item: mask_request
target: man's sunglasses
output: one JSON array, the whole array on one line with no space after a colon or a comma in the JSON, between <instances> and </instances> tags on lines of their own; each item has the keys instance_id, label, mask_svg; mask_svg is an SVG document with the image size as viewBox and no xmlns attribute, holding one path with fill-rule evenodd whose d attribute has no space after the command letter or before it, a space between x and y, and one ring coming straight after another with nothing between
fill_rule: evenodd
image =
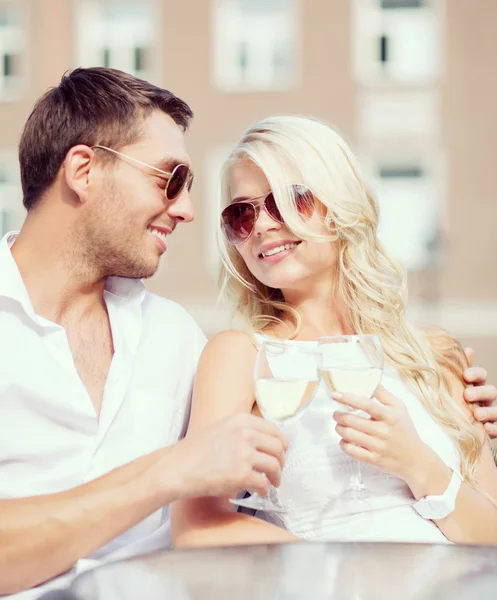
<instances>
[{"instance_id":1,"label":"man's sunglasses","mask_svg":"<svg viewBox=\"0 0 497 600\"><path fill-rule=\"evenodd\" d=\"M221 214L221 223L222 229L229 243L234 245L238 245L248 240L253 231L262 207L272 219L282 224L285 223L276 203L273 193L269 192L267 194L254 198L249 201L241 201L232 203L223 210ZM312 194L308 188L303 185L297 184L292 186L295 203L298 213L305 219L309 219L314 210L314 199ZM258 203L253 202L259 199Z\"/></svg>"},{"instance_id":2,"label":"man's sunglasses","mask_svg":"<svg viewBox=\"0 0 497 600\"><path fill-rule=\"evenodd\" d=\"M183 164L177 164L170 173L162 170L129 156L107 147L99 145L96 145L91 148L98 148L112 153L120 157L141 165L160 173L167 181L165 189L165 195L168 200L173 200L179 196L186 186L189 192L192 186L194 176L193 173L187 165Z\"/></svg>"}]
</instances>

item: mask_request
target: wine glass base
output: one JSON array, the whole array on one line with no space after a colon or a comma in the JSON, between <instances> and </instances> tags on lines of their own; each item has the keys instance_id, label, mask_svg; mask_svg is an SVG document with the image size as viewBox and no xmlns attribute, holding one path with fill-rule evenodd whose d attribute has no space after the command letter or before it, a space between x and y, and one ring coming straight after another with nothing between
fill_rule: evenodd
<instances>
[{"instance_id":1,"label":"wine glass base","mask_svg":"<svg viewBox=\"0 0 497 600\"><path fill-rule=\"evenodd\" d=\"M266 512L271 512L275 513L284 512L285 510L283 506L277 502L273 501L266 497L262 497L254 494L247 498L233 499L229 499L230 502L235 505Z\"/></svg>"},{"instance_id":2,"label":"wine glass base","mask_svg":"<svg viewBox=\"0 0 497 600\"><path fill-rule=\"evenodd\" d=\"M383 498L384 494L378 490L358 484L347 488L338 495L328 498L325 504L320 512L321 518L335 518L339 519L361 514L364 516L368 513L376 512L381 506L375 500Z\"/></svg>"},{"instance_id":3,"label":"wine glass base","mask_svg":"<svg viewBox=\"0 0 497 600\"><path fill-rule=\"evenodd\" d=\"M349 488L343 491L339 498L347 500L352 500L359 499L357 500L367 499L375 496L366 488L360 487L358 488Z\"/></svg>"}]
</instances>

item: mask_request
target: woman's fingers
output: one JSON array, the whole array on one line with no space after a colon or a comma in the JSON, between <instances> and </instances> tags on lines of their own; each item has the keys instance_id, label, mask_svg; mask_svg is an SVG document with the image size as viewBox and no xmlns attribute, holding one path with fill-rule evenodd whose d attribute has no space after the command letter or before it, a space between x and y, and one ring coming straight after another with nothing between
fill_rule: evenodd
<instances>
[{"instance_id":1,"label":"woman's fingers","mask_svg":"<svg viewBox=\"0 0 497 600\"><path fill-rule=\"evenodd\" d=\"M383 444L382 440L374 436L372 436L357 430L350 427L345 427L341 425L337 425L335 429L345 442L365 448L371 451L378 451Z\"/></svg>"},{"instance_id":2,"label":"woman's fingers","mask_svg":"<svg viewBox=\"0 0 497 600\"><path fill-rule=\"evenodd\" d=\"M380 419L384 418L386 412L383 404L374 399L358 396L351 394L345 394L335 392L331 395L335 401L348 407L354 410L359 410L368 413L372 418L380 420Z\"/></svg>"},{"instance_id":3,"label":"woman's fingers","mask_svg":"<svg viewBox=\"0 0 497 600\"><path fill-rule=\"evenodd\" d=\"M376 454L370 450L361 446L356 445L348 442L342 439L340 442L340 446L343 452L344 452L356 460L370 464L375 464L376 460Z\"/></svg>"},{"instance_id":4,"label":"woman's fingers","mask_svg":"<svg viewBox=\"0 0 497 600\"><path fill-rule=\"evenodd\" d=\"M389 427L386 422L370 419L357 415L336 411L333 415L333 417L338 424L345 427L349 427L371 436L382 438L387 438Z\"/></svg>"}]
</instances>

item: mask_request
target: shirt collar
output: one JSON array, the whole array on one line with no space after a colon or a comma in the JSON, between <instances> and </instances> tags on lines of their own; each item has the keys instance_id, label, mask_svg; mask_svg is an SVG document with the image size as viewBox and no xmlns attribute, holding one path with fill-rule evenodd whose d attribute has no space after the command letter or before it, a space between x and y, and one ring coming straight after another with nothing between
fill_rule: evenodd
<instances>
[{"instance_id":1,"label":"shirt collar","mask_svg":"<svg viewBox=\"0 0 497 600\"><path fill-rule=\"evenodd\" d=\"M106 291L116 296L127 299L136 301L141 304L145 298L146 290L143 280L138 279L127 278L112 276L106 278L105 289Z\"/></svg>"},{"instance_id":2,"label":"shirt collar","mask_svg":"<svg viewBox=\"0 0 497 600\"><path fill-rule=\"evenodd\" d=\"M2 296L13 299L19 302L27 312L32 312L32 305L21 275L19 270L10 250L16 239L19 231L13 231L6 234L0 241L0 296Z\"/></svg>"},{"instance_id":3,"label":"shirt collar","mask_svg":"<svg viewBox=\"0 0 497 600\"><path fill-rule=\"evenodd\" d=\"M30 298L19 270L10 250L20 231L13 231L6 234L0 241L0 295L18 301L23 307L26 312L31 315L33 310ZM146 289L143 280L119 277L107 277L104 290L113 295L133 302L142 303L146 294Z\"/></svg>"}]
</instances>

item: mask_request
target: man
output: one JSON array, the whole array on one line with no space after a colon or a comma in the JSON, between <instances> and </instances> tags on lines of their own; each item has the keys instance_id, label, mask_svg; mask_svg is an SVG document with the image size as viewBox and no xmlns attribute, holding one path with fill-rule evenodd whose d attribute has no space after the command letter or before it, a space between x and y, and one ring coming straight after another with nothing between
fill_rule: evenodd
<instances>
[{"instance_id":1,"label":"man","mask_svg":"<svg viewBox=\"0 0 497 600\"><path fill-rule=\"evenodd\" d=\"M177 305L146 292L140 279L154 275L170 235L178 225L194 219L189 192L193 177L183 135L193 114L186 104L169 92L113 69L76 69L38 101L22 133L19 152L24 201L28 214L21 233L7 235L0 244L0 558L0 595L33 587L71 568L83 557L120 557L168 545L170 538L168 504L175 499L192 496L231 495L248 488L265 494L268 479L278 486L286 443L276 428L256 417L232 418L196 436L181 440L186 428L193 377L205 338L190 317ZM481 400L492 401L494 387L471 388ZM485 383L485 373L474 371L475 383Z\"/></svg>"},{"instance_id":2,"label":"man","mask_svg":"<svg viewBox=\"0 0 497 600\"><path fill-rule=\"evenodd\" d=\"M231 419L195 438L176 443L183 435L187 423L190 395L197 361L205 338L191 318L178 305L145 292L141 279L154 275L168 238L177 225L194 219L189 192L192 176L183 135L192 115L188 106L172 94L120 72L103 69L77 69L39 100L26 124L20 143L21 176L27 217L20 235L6 235L0 246L0 595L30 588L71 568L81 557L131 554L169 543L168 505L173 499L193 495L234 494L248 487L266 491L266 476L278 484L286 445L277 428L259 419Z\"/></svg>"}]
</instances>

